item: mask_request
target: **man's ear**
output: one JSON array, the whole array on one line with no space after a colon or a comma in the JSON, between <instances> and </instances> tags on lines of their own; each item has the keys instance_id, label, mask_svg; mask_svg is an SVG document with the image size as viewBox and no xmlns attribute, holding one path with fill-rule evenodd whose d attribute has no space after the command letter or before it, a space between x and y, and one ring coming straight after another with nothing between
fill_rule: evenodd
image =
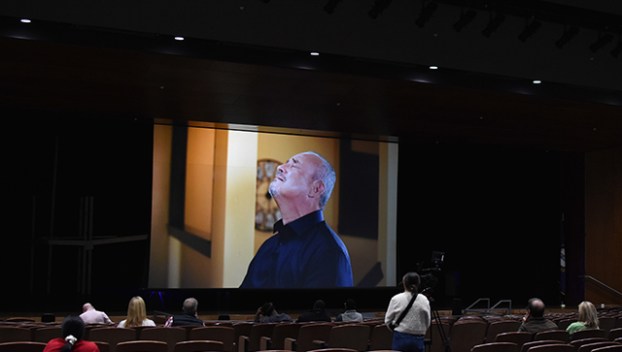
<instances>
[{"instance_id":1,"label":"man's ear","mask_svg":"<svg viewBox=\"0 0 622 352\"><path fill-rule=\"evenodd\" d=\"M324 183L320 180L314 180L311 189L311 195L314 197L316 197L324 193L325 187Z\"/></svg>"}]
</instances>

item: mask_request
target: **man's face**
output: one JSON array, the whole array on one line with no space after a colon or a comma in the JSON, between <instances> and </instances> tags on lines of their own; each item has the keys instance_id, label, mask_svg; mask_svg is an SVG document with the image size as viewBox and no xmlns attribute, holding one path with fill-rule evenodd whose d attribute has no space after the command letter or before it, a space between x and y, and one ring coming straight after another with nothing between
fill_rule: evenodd
<instances>
[{"instance_id":1,"label":"man's face","mask_svg":"<svg viewBox=\"0 0 622 352\"><path fill-rule=\"evenodd\" d=\"M270 193L275 200L284 199L297 199L306 198L310 193L313 184L313 180L312 176L319 165L319 159L315 156L311 154L298 154L293 156L285 163L278 166L276 176L270 184Z\"/></svg>"}]
</instances>

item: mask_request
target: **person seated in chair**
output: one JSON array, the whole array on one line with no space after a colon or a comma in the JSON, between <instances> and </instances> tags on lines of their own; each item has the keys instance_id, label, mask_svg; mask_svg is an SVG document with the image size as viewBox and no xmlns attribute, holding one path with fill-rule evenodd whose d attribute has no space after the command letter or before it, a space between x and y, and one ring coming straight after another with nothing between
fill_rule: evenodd
<instances>
[{"instance_id":1,"label":"person seated in chair","mask_svg":"<svg viewBox=\"0 0 622 352\"><path fill-rule=\"evenodd\" d=\"M332 320L328 313L326 311L325 306L325 302L322 300L315 300L312 310L302 313L295 322L320 322L318 321L327 322L331 322Z\"/></svg>"},{"instance_id":2,"label":"person seated in chair","mask_svg":"<svg viewBox=\"0 0 622 352\"><path fill-rule=\"evenodd\" d=\"M520 326L518 331L524 331L534 333L541 331L558 329L559 328L556 323L551 320L544 317L545 309L545 305L541 299L537 298L532 298L528 300L527 311Z\"/></svg>"},{"instance_id":3,"label":"person seated in chair","mask_svg":"<svg viewBox=\"0 0 622 352\"><path fill-rule=\"evenodd\" d=\"M99 352L99 348L94 342L85 340L82 339L85 331L85 324L79 316L75 315L68 315L63 321L61 326L62 336L49 340L43 350L43 352Z\"/></svg>"},{"instance_id":4,"label":"person seated in chair","mask_svg":"<svg viewBox=\"0 0 622 352\"><path fill-rule=\"evenodd\" d=\"M189 297L184 300L182 307L182 314L177 314L170 317L165 324L166 327L173 326L189 326L187 325L205 326L204 321L198 318L198 300L193 297Z\"/></svg>"}]
</instances>

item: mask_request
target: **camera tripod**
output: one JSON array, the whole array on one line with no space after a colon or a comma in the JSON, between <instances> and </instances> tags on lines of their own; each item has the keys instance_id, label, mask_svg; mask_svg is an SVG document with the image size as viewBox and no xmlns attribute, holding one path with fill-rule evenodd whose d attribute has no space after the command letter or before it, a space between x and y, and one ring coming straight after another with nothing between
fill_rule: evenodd
<instances>
[{"instance_id":1,"label":"camera tripod","mask_svg":"<svg viewBox=\"0 0 622 352\"><path fill-rule=\"evenodd\" d=\"M443 347L443 352L451 352L451 347L449 339L445 332L445 330L441 321L438 311L435 307L435 302L434 298L430 295L426 295L430 302L432 316L433 322L431 326L435 324L438 330L438 335L440 336ZM434 343L434 332L430 330L430 338L425 342L426 346L426 351L431 352L431 347Z\"/></svg>"}]
</instances>

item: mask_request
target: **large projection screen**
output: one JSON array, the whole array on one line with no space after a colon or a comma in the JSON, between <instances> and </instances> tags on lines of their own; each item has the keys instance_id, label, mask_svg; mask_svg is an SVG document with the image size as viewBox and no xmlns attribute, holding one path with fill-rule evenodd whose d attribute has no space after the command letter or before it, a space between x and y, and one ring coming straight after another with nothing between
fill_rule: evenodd
<instances>
[{"instance_id":1,"label":"large projection screen","mask_svg":"<svg viewBox=\"0 0 622 352\"><path fill-rule=\"evenodd\" d=\"M149 288L238 288L243 279L250 261L261 244L272 235L271 223L278 219L279 213L274 200L265 198L265 178L277 164L286 162L292 155L306 151L314 151L325 157L335 168L337 175L335 188L324 212L325 219L344 242L350 255L355 287L374 287L395 286L398 143L392 140L341 138L323 132L278 129L278 132L251 126L176 126L169 124L157 124L154 130L152 221L151 226Z\"/></svg>"}]
</instances>

